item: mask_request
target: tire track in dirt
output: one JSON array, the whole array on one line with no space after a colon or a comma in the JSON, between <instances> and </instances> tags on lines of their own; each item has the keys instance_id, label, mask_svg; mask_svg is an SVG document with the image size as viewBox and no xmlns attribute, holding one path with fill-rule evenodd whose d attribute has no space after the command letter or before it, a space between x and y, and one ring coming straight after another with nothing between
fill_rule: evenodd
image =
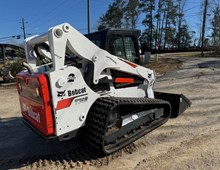
<instances>
[{"instance_id":1,"label":"tire track in dirt","mask_svg":"<svg viewBox=\"0 0 220 170\"><path fill-rule=\"evenodd\" d=\"M104 166L108 166L110 162L111 162L120 157L121 157L126 154L131 154L137 150L137 149L136 145L132 143L121 150L116 152L111 155L107 156L104 156L98 155L92 151L86 148L81 148L77 150L67 153L65 153L57 155L38 155L21 159L17 160L18 159L6 160L0 160L0 165L1 169L46 169L50 166L50 169L78 169L82 170L85 169L98 168Z\"/></svg>"},{"instance_id":2,"label":"tire track in dirt","mask_svg":"<svg viewBox=\"0 0 220 170\"><path fill-rule=\"evenodd\" d=\"M205 166L201 164L206 164L205 168L209 165L210 169L215 169L220 166L220 151L216 152L215 146L216 147L218 147L218 145L220 138L220 129L216 129L211 132L207 132L194 137L189 140L182 141L180 145L176 147L172 147L166 152L154 157L151 157L144 159L137 164L134 169L137 170L143 170L150 169L148 170L161 169L184 169L182 170L189 169L200 169ZM208 144L209 145L213 145L213 151L208 149L204 146ZM169 164L170 166L170 162L173 162L172 167L166 167L166 162L169 162L168 166ZM175 156L179 154L178 160L179 161L175 162ZM215 140L216 145L213 144L213 140ZM218 137L217 139L215 138ZM209 139L214 139L212 140Z\"/></svg>"}]
</instances>

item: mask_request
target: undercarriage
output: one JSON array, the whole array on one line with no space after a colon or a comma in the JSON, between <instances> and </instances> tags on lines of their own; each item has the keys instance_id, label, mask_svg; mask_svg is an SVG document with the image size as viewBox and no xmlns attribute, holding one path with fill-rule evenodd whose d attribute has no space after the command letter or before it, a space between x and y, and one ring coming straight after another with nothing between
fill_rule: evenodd
<instances>
[{"instance_id":1,"label":"undercarriage","mask_svg":"<svg viewBox=\"0 0 220 170\"><path fill-rule=\"evenodd\" d=\"M169 119L171 111L170 104L167 102L162 100L145 98L119 98L111 97L109 98L101 98L96 101L91 108L87 118L86 124L85 135L86 133L85 139L88 144L94 149L101 151L106 154L110 154L120 149L129 144L158 127L165 123Z\"/></svg>"}]
</instances>

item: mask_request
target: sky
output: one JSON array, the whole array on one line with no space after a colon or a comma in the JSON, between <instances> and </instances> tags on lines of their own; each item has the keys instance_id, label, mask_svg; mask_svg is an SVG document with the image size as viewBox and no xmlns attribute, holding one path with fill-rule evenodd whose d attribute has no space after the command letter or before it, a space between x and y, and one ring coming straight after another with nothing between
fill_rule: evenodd
<instances>
[{"instance_id":1,"label":"sky","mask_svg":"<svg viewBox=\"0 0 220 170\"><path fill-rule=\"evenodd\" d=\"M10 41L19 41L14 39L2 39L5 37L22 34L21 23L23 17L25 22L25 26L26 34L30 34L33 35L37 34L41 34L45 32L51 27L62 23L67 22L82 33L87 33L87 0L18 0L5 0L1 1L0 10L0 16L1 20L0 25L0 44L3 40ZM199 19L199 11L201 7L201 0L187 0L187 3L185 11L186 12L185 17L189 26L191 31L197 32L199 30L196 30L200 22ZM112 3L112 0L90 0L91 20L91 31L95 31L97 22L100 16L106 12L108 5ZM138 29L143 29L140 23L143 17L144 16L140 16L139 20Z\"/></svg>"}]
</instances>

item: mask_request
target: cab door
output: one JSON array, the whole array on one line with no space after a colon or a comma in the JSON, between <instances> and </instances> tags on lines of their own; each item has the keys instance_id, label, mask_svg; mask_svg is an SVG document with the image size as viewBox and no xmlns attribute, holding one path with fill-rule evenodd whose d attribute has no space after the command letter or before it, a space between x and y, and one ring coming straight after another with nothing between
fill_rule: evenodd
<instances>
[{"instance_id":1,"label":"cab door","mask_svg":"<svg viewBox=\"0 0 220 170\"><path fill-rule=\"evenodd\" d=\"M137 43L136 40L137 42L136 38L129 35L110 35L108 39L108 51L112 54L119 57L135 63L139 64L139 55Z\"/></svg>"}]
</instances>

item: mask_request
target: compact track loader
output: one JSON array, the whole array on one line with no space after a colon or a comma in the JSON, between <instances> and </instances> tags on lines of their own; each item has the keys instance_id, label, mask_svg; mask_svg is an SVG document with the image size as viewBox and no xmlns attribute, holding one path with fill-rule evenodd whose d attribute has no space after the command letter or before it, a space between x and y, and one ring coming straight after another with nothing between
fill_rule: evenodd
<instances>
[{"instance_id":1,"label":"compact track loader","mask_svg":"<svg viewBox=\"0 0 220 170\"><path fill-rule=\"evenodd\" d=\"M105 154L110 154L118 150L165 123L171 117L176 117L192 104L184 95L171 94L153 91L155 80L154 71L113 55L106 51L101 49L67 23L52 27L46 34L32 37L25 40L25 49L27 62L23 65L28 69L16 75L17 86L22 114L25 122L36 131L47 139L58 138L60 141L69 139L81 134L90 147L100 151Z\"/></svg>"}]
</instances>

